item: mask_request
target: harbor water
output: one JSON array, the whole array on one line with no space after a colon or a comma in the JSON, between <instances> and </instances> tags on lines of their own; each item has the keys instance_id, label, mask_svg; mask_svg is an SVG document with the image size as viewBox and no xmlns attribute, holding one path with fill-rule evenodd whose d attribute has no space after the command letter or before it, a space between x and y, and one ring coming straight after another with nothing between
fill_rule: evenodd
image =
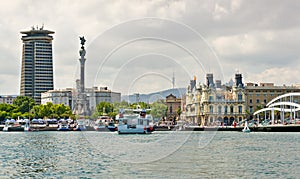
<instances>
[{"instance_id":1,"label":"harbor water","mask_svg":"<svg viewBox=\"0 0 300 179\"><path fill-rule=\"evenodd\" d=\"M27 133L21 132L0 132L1 141L0 150L0 178L106 178L299 178L300 174L300 133L280 133L262 132L258 133L226 132L210 132L201 131L197 132L155 132L150 135L119 135L115 133L87 132L31 132Z\"/></svg>"}]
</instances>

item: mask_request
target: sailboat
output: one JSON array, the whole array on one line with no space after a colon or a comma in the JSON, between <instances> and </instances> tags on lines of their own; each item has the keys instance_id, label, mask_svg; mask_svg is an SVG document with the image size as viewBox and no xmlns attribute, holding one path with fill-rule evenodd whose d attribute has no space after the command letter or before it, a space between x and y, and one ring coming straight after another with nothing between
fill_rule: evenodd
<instances>
[{"instance_id":1,"label":"sailboat","mask_svg":"<svg viewBox=\"0 0 300 179\"><path fill-rule=\"evenodd\" d=\"M245 125L242 131L242 132L247 133L251 132L251 131L248 126L248 121L246 119L245 124Z\"/></svg>"}]
</instances>

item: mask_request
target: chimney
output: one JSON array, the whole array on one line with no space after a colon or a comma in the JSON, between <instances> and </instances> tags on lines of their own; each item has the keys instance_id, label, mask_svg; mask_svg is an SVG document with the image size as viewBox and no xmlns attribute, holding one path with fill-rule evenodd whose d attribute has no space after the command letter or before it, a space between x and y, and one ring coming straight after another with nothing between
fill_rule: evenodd
<instances>
[{"instance_id":1,"label":"chimney","mask_svg":"<svg viewBox=\"0 0 300 179\"><path fill-rule=\"evenodd\" d=\"M207 86L210 87L214 87L213 76L213 74L207 74L206 76L207 82Z\"/></svg>"},{"instance_id":2,"label":"chimney","mask_svg":"<svg viewBox=\"0 0 300 179\"><path fill-rule=\"evenodd\" d=\"M236 87L244 87L244 84L242 82L242 74L235 74L235 77Z\"/></svg>"},{"instance_id":3,"label":"chimney","mask_svg":"<svg viewBox=\"0 0 300 179\"><path fill-rule=\"evenodd\" d=\"M221 80L216 80L216 88L221 88Z\"/></svg>"}]
</instances>

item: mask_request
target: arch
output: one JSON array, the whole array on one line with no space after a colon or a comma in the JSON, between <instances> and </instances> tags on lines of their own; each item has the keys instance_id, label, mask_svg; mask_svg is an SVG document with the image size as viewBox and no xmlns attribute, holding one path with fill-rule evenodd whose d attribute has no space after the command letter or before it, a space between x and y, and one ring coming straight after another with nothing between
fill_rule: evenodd
<instances>
[{"instance_id":1,"label":"arch","mask_svg":"<svg viewBox=\"0 0 300 179\"><path fill-rule=\"evenodd\" d=\"M300 108L300 104L295 103L291 102L278 102L276 103L270 104L269 107L279 106L282 105L286 105L295 107Z\"/></svg>"},{"instance_id":2,"label":"arch","mask_svg":"<svg viewBox=\"0 0 300 179\"><path fill-rule=\"evenodd\" d=\"M230 121L234 121L235 119L232 115L229 119Z\"/></svg>"},{"instance_id":3,"label":"arch","mask_svg":"<svg viewBox=\"0 0 300 179\"><path fill-rule=\"evenodd\" d=\"M224 123L229 124L229 120L227 116L223 118Z\"/></svg>"},{"instance_id":4,"label":"arch","mask_svg":"<svg viewBox=\"0 0 300 179\"><path fill-rule=\"evenodd\" d=\"M219 121L223 121L222 117L220 116L216 119Z\"/></svg>"},{"instance_id":5,"label":"arch","mask_svg":"<svg viewBox=\"0 0 300 179\"><path fill-rule=\"evenodd\" d=\"M268 108L264 108L257 111L252 114L255 115L265 111L270 111L274 110L275 111L279 111L290 112L291 110L291 109L287 109L277 108L272 107ZM293 112L298 111L300 110L300 108L296 108L295 111L293 108L292 110Z\"/></svg>"},{"instance_id":6,"label":"arch","mask_svg":"<svg viewBox=\"0 0 300 179\"><path fill-rule=\"evenodd\" d=\"M295 96L300 96L300 93L296 92L294 93L289 93L278 96L273 99L268 103L267 104L266 106L268 106L277 100L282 99L280 98Z\"/></svg>"}]
</instances>

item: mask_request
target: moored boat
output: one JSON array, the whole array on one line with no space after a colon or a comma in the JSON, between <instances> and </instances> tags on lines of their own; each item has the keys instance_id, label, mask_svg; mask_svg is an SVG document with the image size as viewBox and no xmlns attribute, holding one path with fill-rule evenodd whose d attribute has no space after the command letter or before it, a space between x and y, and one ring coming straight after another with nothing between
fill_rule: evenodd
<instances>
[{"instance_id":1,"label":"moored boat","mask_svg":"<svg viewBox=\"0 0 300 179\"><path fill-rule=\"evenodd\" d=\"M134 109L136 110L127 110L128 111L132 112L130 113L126 113L126 110L121 112L121 113L118 118L119 123L118 124L118 133L121 134L148 134L152 133L154 129L150 124L151 121L152 123L152 119L151 115L147 115L146 112L146 110L138 109Z\"/></svg>"},{"instance_id":2,"label":"moored boat","mask_svg":"<svg viewBox=\"0 0 300 179\"><path fill-rule=\"evenodd\" d=\"M85 131L86 129L85 121L83 120L78 120L76 123L75 127L72 129L75 131Z\"/></svg>"},{"instance_id":3,"label":"moored boat","mask_svg":"<svg viewBox=\"0 0 300 179\"><path fill-rule=\"evenodd\" d=\"M27 119L18 119L17 121L14 119L7 119L5 123L5 125L2 131L6 132L11 131L29 131L30 129L29 124L29 120Z\"/></svg>"},{"instance_id":4,"label":"moored boat","mask_svg":"<svg viewBox=\"0 0 300 179\"><path fill-rule=\"evenodd\" d=\"M69 131L69 125L67 120L62 119L59 121L59 125L57 129L59 131Z\"/></svg>"},{"instance_id":5,"label":"moored boat","mask_svg":"<svg viewBox=\"0 0 300 179\"><path fill-rule=\"evenodd\" d=\"M95 123L94 129L97 131L104 132L113 132L117 131L117 127L115 125L114 120L110 117L106 116L102 116L100 117L99 117Z\"/></svg>"}]
</instances>

